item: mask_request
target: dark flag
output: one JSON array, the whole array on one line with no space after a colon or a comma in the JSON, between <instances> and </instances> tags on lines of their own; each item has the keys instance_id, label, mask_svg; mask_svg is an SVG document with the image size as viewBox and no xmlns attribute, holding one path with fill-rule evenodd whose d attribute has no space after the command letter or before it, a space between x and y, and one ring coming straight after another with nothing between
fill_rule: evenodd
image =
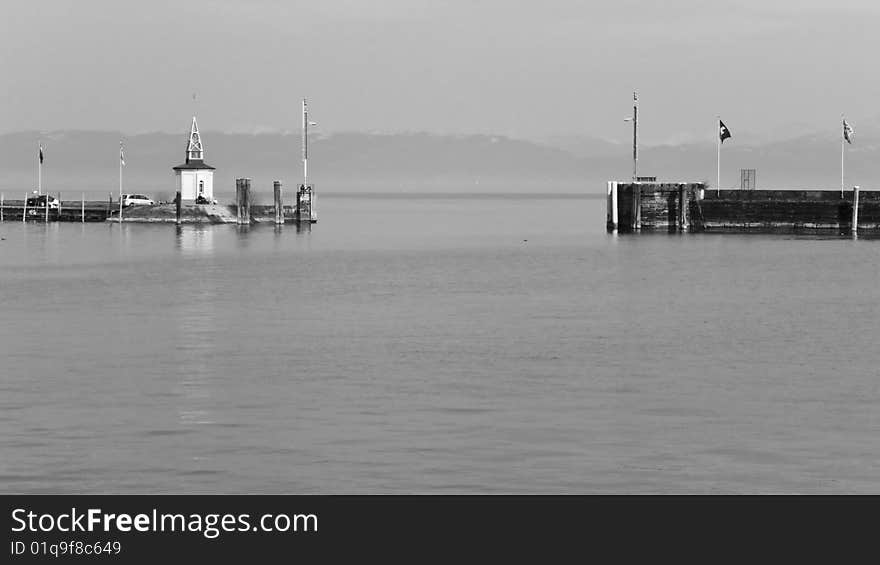
<instances>
[{"instance_id":1,"label":"dark flag","mask_svg":"<svg viewBox=\"0 0 880 565\"><path fill-rule=\"evenodd\" d=\"M724 140L731 137L730 131L724 123L719 119L719 129L720 141L722 144Z\"/></svg>"},{"instance_id":2,"label":"dark flag","mask_svg":"<svg viewBox=\"0 0 880 565\"><path fill-rule=\"evenodd\" d=\"M44 157L43 156L43 149L41 143L39 146L39 161L41 165L43 162Z\"/></svg>"},{"instance_id":3,"label":"dark flag","mask_svg":"<svg viewBox=\"0 0 880 565\"><path fill-rule=\"evenodd\" d=\"M844 138L848 143L852 144L852 139L854 132L852 127L847 123L845 119L843 119L843 134Z\"/></svg>"}]
</instances>

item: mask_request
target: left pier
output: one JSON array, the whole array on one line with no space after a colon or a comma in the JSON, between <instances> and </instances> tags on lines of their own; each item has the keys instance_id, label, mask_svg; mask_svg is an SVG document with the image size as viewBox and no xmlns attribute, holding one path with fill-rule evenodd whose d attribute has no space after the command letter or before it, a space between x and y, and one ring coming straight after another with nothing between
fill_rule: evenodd
<instances>
[{"instance_id":1,"label":"left pier","mask_svg":"<svg viewBox=\"0 0 880 565\"><path fill-rule=\"evenodd\" d=\"M26 200L7 200L4 195L0 209L0 217L3 221L52 222L62 221L67 222L105 222L110 215L112 207L112 202L108 204L108 200L96 201L87 201L83 199L61 201L57 200L48 207L42 203L35 204Z\"/></svg>"}]
</instances>

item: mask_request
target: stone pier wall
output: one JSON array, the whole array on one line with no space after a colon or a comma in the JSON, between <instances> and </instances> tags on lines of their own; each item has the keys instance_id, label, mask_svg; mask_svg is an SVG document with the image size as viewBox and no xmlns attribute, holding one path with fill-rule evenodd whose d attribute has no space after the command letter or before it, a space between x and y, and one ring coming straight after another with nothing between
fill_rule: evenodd
<instances>
[{"instance_id":1,"label":"stone pier wall","mask_svg":"<svg viewBox=\"0 0 880 565\"><path fill-rule=\"evenodd\" d=\"M707 188L701 183L652 183L610 182L608 186L608 229L622 231L776 231L780 232L818 230L849 232L852 228L853 190L845 191L842 196L839 190L716 190ZM880 191L861 190L859 196L858 231L880 232ZM615 189L617 205L617 225L614 227L612 204Z\"/></svg>"}]
</instances>

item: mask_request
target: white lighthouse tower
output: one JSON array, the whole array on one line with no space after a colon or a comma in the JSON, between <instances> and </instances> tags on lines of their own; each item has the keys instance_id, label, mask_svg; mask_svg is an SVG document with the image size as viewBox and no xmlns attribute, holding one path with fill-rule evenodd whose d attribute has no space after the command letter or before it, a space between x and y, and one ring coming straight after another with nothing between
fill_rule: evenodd
<instances>
[{"instance_id":1,"label":"white lighthouse tower","mask_svg":"<svg viewBox=\"0 0 880 565\"><path fill-rule=\"evenodd\" d=\"M184 164L174 167L177 189L180 193L182 201L209 203L213 202L213 173L215 168L204 162L204 150L195 116L193 116L186 154L186 160Z\"/></svg>"}]
</instances>

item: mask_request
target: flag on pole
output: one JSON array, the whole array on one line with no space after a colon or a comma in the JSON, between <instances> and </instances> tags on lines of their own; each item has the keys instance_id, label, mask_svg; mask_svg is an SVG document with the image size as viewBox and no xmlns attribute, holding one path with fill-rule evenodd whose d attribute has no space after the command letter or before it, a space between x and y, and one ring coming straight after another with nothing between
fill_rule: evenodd
<instances>
[{"instance_id":1,"label":"flag on pole","mask_svg":"<svg viewBox=\"0 0 880 565\"><path fill-rule=\"evenodd\" d=\"M120 143L120 162L122 166L125 166L125 161L124 157L123 146L121 142Z\"/></svg>"},{"instance_id":2,"label":"flag on pole","mask_svg":"<svg viewBox=\"0 0 880 565\"><path fill-rule=\"evenodd\" d=\"M844 138L848 143L852 144L852 138L854 131L852 127L847 123L845 119L843 119L843 134Z\"/></svg>"},{"instance_id":3,"label":"flag on pole","mask_svg":"<svg viewBox=\"0 0 880 565\"><path fill-rule=\"evenodd\" d=\"M41 143L39 145L39 160L40 164L42 164L44 159L43 153L43 149Z\"/></svg>"},{"instance_id":4,"label":"flag on pole","mask_svg":"<svg viewBox=\"0 0 880 565\"><path fill-rule=\"evenodd\" d=\"M722 144L724 140L731 137L730 131L724 123L719 118L719 131L720 141Z\"/></svg>"}]
</instances>

